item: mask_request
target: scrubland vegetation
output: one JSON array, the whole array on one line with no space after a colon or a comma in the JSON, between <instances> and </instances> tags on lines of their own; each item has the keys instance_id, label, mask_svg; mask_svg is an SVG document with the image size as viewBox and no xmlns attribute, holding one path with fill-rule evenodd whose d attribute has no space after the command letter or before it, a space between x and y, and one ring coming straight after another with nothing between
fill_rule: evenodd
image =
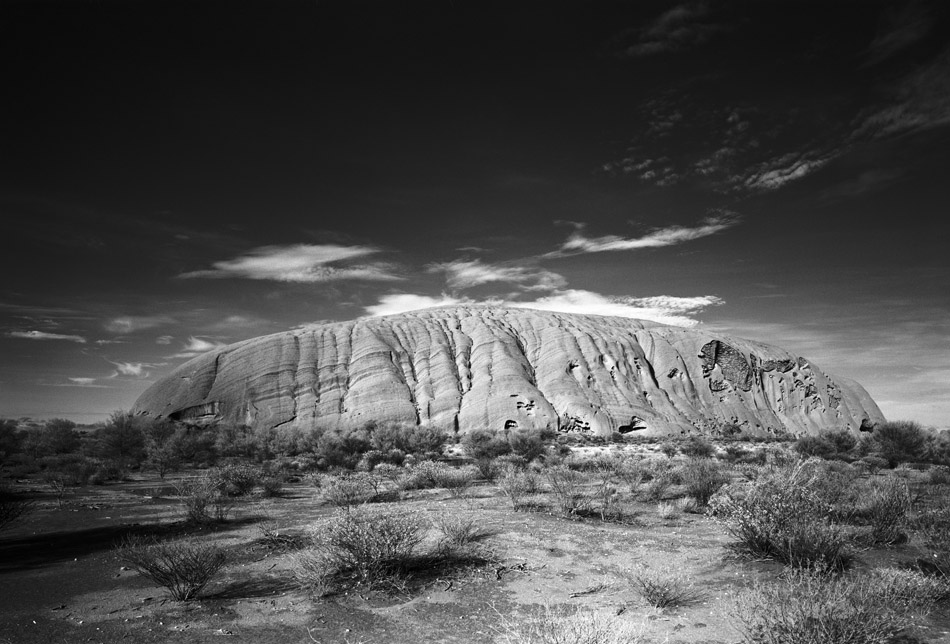
<instances>
[{"instance_id":1,"label":"scrubland vegetation","mask_svg":"<svg viewBox=\"0 0 950 644\"><path fill-rule=\"evenodd\" d=\"M911 422L887 422L866 433L833 432L791 440L762 440L740 435L713 443L701 437L656 440L614 436L607 440L525 431L474 431L457 439L428 428L370 424L358 430L286 435L240 427L196 427L116 413L103 426L81 429L61 419L30 428L13 421L0 421L0 456L5 484L0 490L0 537L28 524L38 507L49 513L66 511L83 490L148 477L167 482L165 492L179 507L175 521L132 528L114 542L114 558L181 602L222 601L208 590L242 558L240 547L261 549L280 563L282 592L299 593L313 606L375 595L406 601L463 580L484 579L504 584L506 572L527 570L531 562L511 561L484 512L489 507L506 527L536 517L565 526L605 526L618 536L701 522L723 535L723 549L711 565L733 565L752 581L730 584L722 600L730 630L719 640L772 644L930 641L920 624L942 622L950 592L950 440ZM569 597L611 593L622 598L613 615L549 596L542 610L528 610L516 620L504 614L498 627L477 642L663 642L655 631L635 628L629 616L651 610L672 614L696 609L723 588L707 586L684 566L645 565L633 560L606 573L604 581ZM296 512L290 529L269 515L291 488L321 509L310 520ZM259 536L243 546L223 542L218 535L250 516Z\"/></svg>"}]
</instances>

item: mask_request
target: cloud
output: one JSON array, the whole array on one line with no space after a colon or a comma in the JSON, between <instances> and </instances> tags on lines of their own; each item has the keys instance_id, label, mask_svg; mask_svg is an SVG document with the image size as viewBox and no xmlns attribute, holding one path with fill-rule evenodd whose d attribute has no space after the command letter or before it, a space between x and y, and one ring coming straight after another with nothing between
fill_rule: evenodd
<instances>
[{"instance_id":1,"label":"cloud","mask_svg":"<svg viewBox=\"0 0 950 644\"><path fill-rule=\"evenodd\" d=\"M445 272L448 287L455 289L466 289L490 283L500 282L517 284L526 290L554 290L566 286L566 280L559 274L536 267L486 263L479 260L458 260L450 262L429 265L430 272Z\"/></svg>"},{"instance_id":2,"label":"cloud","mask_svg":"<svg viewBox=\"0 0 950 644\"><path fill-rule=\"evenodd\" d=\"M694 227L674 226L656 229L641 237L635 238L625 238L614 235L592 238L584 236L580 230L576 231L565 241L560 250L546 254L545 257L555 257L581 253L594 253L599 252L632 250L670 246L712 235L735 225L739 222L739 217L730 211L723 211L716 215L705 218L699 225Z\"/></svg>"},{"instance_id":3,"label":"cloud","mask_svg":"<svg viewBox=\"0 0 950 644\"><path fill-rule=\"evenodd\" d=\"M742 187L751 190L773 190L779 188L792 181L798 180L820 168L843 152L843 149L824 152L814 151L790 153L763 163L757 166L743 177L736 178Z\"/></svg>"},{"instance_id":4,"label":"cloud","mask_svg":"<svg viewBox=\"0 0 950 644\"><path fill-rule=\"evenodd\" d=\"M867 65L873 65L891 57L923 39L931 29L933 21L926 8L919 3L909 3L898 11L892 8L884 17L886 22L875 38L868 47L867 56Z\"/></svg>"},{"instance_id":5,"label":"cloud","mask_svg":"<svg viewBox=\"0 0 950 644\"><path fill-rule=\"evenodd\" d=\"M679 5L663 13L646 27L634 31L636 42L623 46L620 55L627 57L640 57L675 51L702 45L706 42L717 32L725 29L724 25L714 23L708 19L710 12L706 3L688 3Z\"/></svg>"},{"instance_id":6,"label":"cloud","mask_svg":"<svg viewBox=\"0 0 950 644\"><path fill-rule=\"evenodd\" d=\"M695 326L698 322L688 316L697 314L709 307L723 304L723 300L715 296L684 297L660 296L643 298L607 296L586 290L567 290L534 301L526 302L508 302L508 306L571 313L616 316L654 321L665 324L688 327Z\"/></svg>"},{"instance_id":7,"label":"cloud","mask_svg":"<svg viewBox=\"0 0 950 644\"><path fill-rule=\"evenodd\" d=\"M128 334L137 331L156 327L176 323L176 319L166 316L123 316L112 319L105 323L104 328L110 332L120 334Z\"/></svg>"},{"instance_id":8,"label":"cloud","mask_svg":"<svg viewBox=\"0 0 950 644\"><path fill-rule=\"evenodd\" d=\"M917 69L899 82L893 90L893 99L886 105L867 110L858 117L858 124L852 138L870 137L881 138L914 133L950 124L950 49L946 49L930 63Z\"/></svg>"},{"instance_id":9,"label":"cloud","mask_svg":"<svg viewBox=\"0 0 950 644\"><path fill-rule=\"evenodd\" d=\"M94 384L96 380L95 378L85 377L70 377L67 379L77 386L89 386Z\"/></svg>"},{"instance_id":10,"label":"cloud","mask_svg":"<svg viewBox=\"0 0 950 644\"><path fill-rule=\"evenodd\" d=\"M341 264L376 253L380 250L371 247L357 246L295 244L288 246L266 246L254 249L234 259L215 262L212 269L195 271L181 274L180 278L238 278L284 282L315 283L342 280L394 281L403 279L394 275L392 266L384 263L354 264Z\"/></svg>"},{"instance_id":11,"label":"cloud","mask_svg":"<svg viewBox=\"0 0 950 644\"><path fill-rule=\"evenodd\" d=\"M138 379L147 378L151 373L147 370L155 365L137 362L111 362L117 368L110 378L116 378L120 376L124 376Z\"/></svg>"},{"instance_id":12,"label":"cloud","mask_svg":"<svg viewBox=\"0 0 950 644\"><path fill-rule=\"evenodd\" d=\"M437 298L424 295L410 294L390 294L381 296L379 304L369 306L365 309L371 316L382 316L436 307L463 304L471 304L473 300L453 298L444 294Z\"/></svg>"},{"instance_id":13,"label":"cloud","mask_svg":"<svg viewBox=\"0 0 950 644\"><path fill-rule=\"evenodd\" d=\"M49 333L36 330L28 331L12 331L5 334L9 337L36 340L60 340L86 344L87 340L83 337L78 335L69 335L53 333Z\"/></svg>"},{"instance_id":14,"label":"cloud","mask_svg":"<svg viewBox=\"0 0 950 644\"><path fill-rule=\"evenodd\" d=\"M173 339L173 336L169 335L162 335L155 339L156 344L163 345L169 345Z\"/></svg>"},{"instance_id":15,"label":"cloud","mask_svg":"<svg viewBox=\"0 0 950 644\"><path fill-rule=\"evenodd\" d=\"M171 359L186 358L191 358L208 352L226 346L224 343L206 340L201 338L192 336L183 346L181 351L168 357Z\"/></svg>"},{"instance_id":16,"label":"cloud","mask_svg":"<svg viewBox=\"0 0 950 644\"><path fill-rule=\"evenodd\" d=\"M496 306L545 310L559 312L616 316L647 320L678 326L694 326L698 322L689 316L697 314L709 307L721 305L724 301L715 296L682 297L660 296L643 298L607 296L584 290L565 290L531 301L504 301L500 300L476 302L469 299L457 299L443 295L439 298L412 294L400 294L383 296L379 304L365 308L373 316L387 315L448 305L487 304Z\"/></svg>"}]
</instances>

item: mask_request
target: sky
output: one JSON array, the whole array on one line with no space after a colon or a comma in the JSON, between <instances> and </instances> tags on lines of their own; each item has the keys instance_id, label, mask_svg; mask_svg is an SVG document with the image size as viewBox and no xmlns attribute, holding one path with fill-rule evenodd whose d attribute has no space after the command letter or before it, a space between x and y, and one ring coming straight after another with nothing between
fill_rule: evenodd
<instances>
[{"instance_id":1,"label":"sky","mask_svg":"<svg viewBox=\"0 0 950 644\"><path fill-rule=\"evenodd\" d=\"M0 416L63 417L91 423L128 408L149 385L195 355L222 345L323 320L346 320L444 304L478 302L644 318L777 344L829 372L861 381L888 418L950 427L950 7L942 2L680 2L302 1L7 0L0 4L0 319Z\"/></svg>"}]
</instances>

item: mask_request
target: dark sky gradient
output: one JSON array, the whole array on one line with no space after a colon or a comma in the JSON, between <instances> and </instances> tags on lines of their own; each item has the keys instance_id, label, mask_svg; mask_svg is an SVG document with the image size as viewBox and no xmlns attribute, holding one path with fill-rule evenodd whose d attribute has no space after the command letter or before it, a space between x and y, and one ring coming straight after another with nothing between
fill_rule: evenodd
<instances>
[{"instance_id":1,"label":"dark sky gradient","mask_svg":"<svg viewBox=\"0 0 950 644\"><path fill-rule=\"evenodd\" d=\"M950 425L950 12L943 2L326 2L8 1L0 5L0 70L5 88L0 123L0 263L0 416L62 416L89 422L129 406L150 383L203 349L320 320L337 320L455 301L496 301L561 310L624 314L706 327L777 344L864 384L889 418L907 418L943 428Z\"/></svg>"}]
</instances>

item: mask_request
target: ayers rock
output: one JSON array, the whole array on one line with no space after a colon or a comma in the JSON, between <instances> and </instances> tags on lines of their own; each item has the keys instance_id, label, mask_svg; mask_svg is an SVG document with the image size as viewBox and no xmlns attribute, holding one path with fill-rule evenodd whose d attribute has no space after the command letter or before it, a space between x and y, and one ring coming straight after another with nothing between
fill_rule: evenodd
<instances>
[{"instance_id":1,"label":"ayers rock","mask_svg":"<svg viewBox=\"0 0 950 644\"><path fill-rule=\"evenodd\" d=\"M618 431L648 435L717 434L730 424L760 435L788 432L801 435L832 429L858 430L884 420L876 404L857 382L827 375L809 361L772 346L695 329L624 318L484 306L454 306L344 322L319 324L236 343L193 358L144 392L133 408L135 412L197 423L218 421L284 430L357 427L371 421L421 423L461 432L479 428L538 428L605 435Z\"/></svg>"}]
</instances>

